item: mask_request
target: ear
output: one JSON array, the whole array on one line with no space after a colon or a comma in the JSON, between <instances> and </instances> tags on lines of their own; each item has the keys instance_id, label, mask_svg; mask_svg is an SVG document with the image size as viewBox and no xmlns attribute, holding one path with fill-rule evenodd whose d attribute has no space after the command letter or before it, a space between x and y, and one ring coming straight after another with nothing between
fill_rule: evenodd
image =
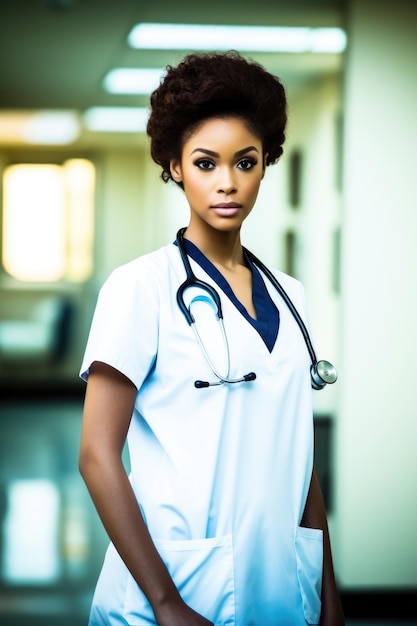
<instances>
[{"instance_id":1,"label":"ear","mask_svg":"<svg viewBox=\"0 0 417 626\"><path fill-rule=\"evenodd\" d=\"M173 179L176 183L181 183L182 181L182 171L180 161L177 159L171 159L170 164L170 169L171 175Z\"/></svg>"}]
</instances>

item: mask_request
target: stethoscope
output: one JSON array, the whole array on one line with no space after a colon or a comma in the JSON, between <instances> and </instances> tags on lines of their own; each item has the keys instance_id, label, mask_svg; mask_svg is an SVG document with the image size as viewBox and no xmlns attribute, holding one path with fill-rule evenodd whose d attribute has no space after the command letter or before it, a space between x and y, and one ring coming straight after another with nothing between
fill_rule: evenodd
<instances>
[{"instance_id":1,"label":"stethoscope","mask_svg":"<svg viewBox=\"0 0 417 626\"><path fill-rule=\"evenodd\" d=\"M186 273L186 279L179 287L177 291L177 303L186 320L192 329L208 364L218 380L214 382L196 380L194 384L196 388L201 388L220 385L227 383L231 384L252 381L256 379L256 375L253 371L238 378L229 378L230 364L230 355L227 338L224 326L222 308L219 295L215 288L203 281L197 278L192 270L185 248L183 236L186 228L181 228L177 234L176 240ZM216 310L216 317L220 325L226 358L226 374L222 375L215 366L204 344L196 326L194 318L190 310L190 304L187 308L184 299L184 294L187 289L197 287L207 292L214 302ZM322 389L328 384L333 384L337 379L337 370L331 363L325 360L318 361L307 329L296 308L290 298L272 272L252 253L245 249L246 256L264 273L285 302L299 327L307 347L311 361L310 371L312 388L318 390Z\"/></svg>"}]
</instances>

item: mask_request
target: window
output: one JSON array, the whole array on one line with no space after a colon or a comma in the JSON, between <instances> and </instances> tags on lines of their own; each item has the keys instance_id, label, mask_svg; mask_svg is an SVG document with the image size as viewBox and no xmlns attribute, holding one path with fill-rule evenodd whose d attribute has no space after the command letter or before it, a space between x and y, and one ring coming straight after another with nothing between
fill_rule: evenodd
<instances>
[{"instance_id":1,"label":"window","mask_svg":"<svg viewBox=\"0 0 417 626\"><path fill-rule=\"evenodd\" d=\"M21 281L44 282L58 281L64 279L75 282L82 282L91 276L93 249L95 168L91 162L85 159L69 159L61 165L51 164L18 164L7 167L4 172L3 183L2 265L11 276Z\"/></svg>"},{"instance_id":2,"label":"window","mask_svg":"<svg viewBox=\"0 0 417 626\"><path fill-rule=\"evenodd\" d=\"M55 581L59 575L58 533L59 525L59 492L52 482L45 480L28 480L16 480L9 485L8 494L8 512L4 524L5 546L3 568L3 574L6 581L14 583L35 583Z\"/></svg>"}]
</instances>

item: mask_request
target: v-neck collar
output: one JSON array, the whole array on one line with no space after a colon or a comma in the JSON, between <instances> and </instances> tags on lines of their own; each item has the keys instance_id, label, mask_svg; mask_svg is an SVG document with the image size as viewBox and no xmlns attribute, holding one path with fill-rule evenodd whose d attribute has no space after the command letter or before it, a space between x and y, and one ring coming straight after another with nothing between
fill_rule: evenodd
<instances>
[{"instance_id":1,"label":"v-neck collar","mask_svg":"<svg viewBox=\"0 0 417 626\"><path fill-rule=\"evenodd\" d=\"M207 257L190 241L184 238L184 244L187 255L200 265L201 268L211 277L244 317L253 327L261 337L270 352L272 352L274 346L278 335L280 320L279 310L271 298L260 273L258 269L248 257L244 248L244 255L246 263L252 273L252 297L257 316L257 320L251 317L244 306L236 297L229 283L221 273Z\"/></svg>"}]
</instances>

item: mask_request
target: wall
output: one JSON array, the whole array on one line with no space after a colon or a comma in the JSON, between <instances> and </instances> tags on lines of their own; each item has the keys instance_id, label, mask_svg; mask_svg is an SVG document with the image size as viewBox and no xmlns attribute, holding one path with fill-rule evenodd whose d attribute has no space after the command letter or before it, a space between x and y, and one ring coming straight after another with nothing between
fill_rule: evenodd
<instances>
[{"instance_id":1,"label":"wall","mask_svg":"<svg viewBox=\"0 0 417 626\"><path fill-rule=\"evenodd\" d=\"M288 153L298 151L302 157L301 166L300 197L299 206L295 209L286 204L287 224L296 229L298 241L297 250L296 275L301 279L305 287L310 324L318 359L326 359L338 365L339 359L339 306L340 296L338 288L338 250L336 243L340 225L341 193L338 171L340 166L339 123L341 111L340 77L334 76L310 85L309 89L297 95L290 103L290 119L288 137ZM318 413L331 413L336 420L336 402L339 392L339 384L315 394L315 408Z\"/></svg>"},{"instance_id":2,"label":"wall","mask_svg":"<svg viewBox=\"0 0 417 626\"><path fill-rule=\"evenodd\" d=\"M415 30L417 15L415 3L400 0L395 3L353 0L350 4L349 29L349 45L344 93L345 122L342 287L342 321L341 332L342 352L337 459L337 546L336 563L342 586L404 587L417 585L417 516L416 493L417 471L415 444L417 437L417 407L415 397L415 371L417 299L415 272L417 265L417 248L415 244L417 225L415 174L417 159L417 88L415 68L417 45Z\"/></svg>"},{"instance_id":3,"label":"wall","mask_svg":"<svg viewBox=\"0 0 417 626\"><path fill-rule=\"evenodd\" d=\"M386 2L352 0L348 26L350 45L343 91L344 130L342 195L337 185L337 125L340 105L338 80L330 79L291 99L290 124L284 159L268 170L256 208L244 227L243 242L270 265L284 266L283 235L289 226L297 231L299 244L297 271L305 285L315 343L321 357L334 360L341 376L336 386L317 394L316 410L332 412L336 425L335 484L335 506L330 517L336 571L342 587L404 587L417 585L417 506L413 504L417 476L415 450L417 409L414 394L414 322L417 312L414 270L417 265L417 249L414 242L417 223L414 171L417 160L415 59L417 55L412 3L399 0L392 9ZM145 146L136 150L103 151L98 158L97 274L89 296L92 303L99 285L114 267L173 239L177 227L186 224L187 213L181 191L160 181L158 169L145 157ZM295 212L288 204L288 158L293 148L301 148L305 157L301 205ZM331 277L333 235L342 224L342 263L340 296L333 288Z\"/></svg>"}]
</instances>

